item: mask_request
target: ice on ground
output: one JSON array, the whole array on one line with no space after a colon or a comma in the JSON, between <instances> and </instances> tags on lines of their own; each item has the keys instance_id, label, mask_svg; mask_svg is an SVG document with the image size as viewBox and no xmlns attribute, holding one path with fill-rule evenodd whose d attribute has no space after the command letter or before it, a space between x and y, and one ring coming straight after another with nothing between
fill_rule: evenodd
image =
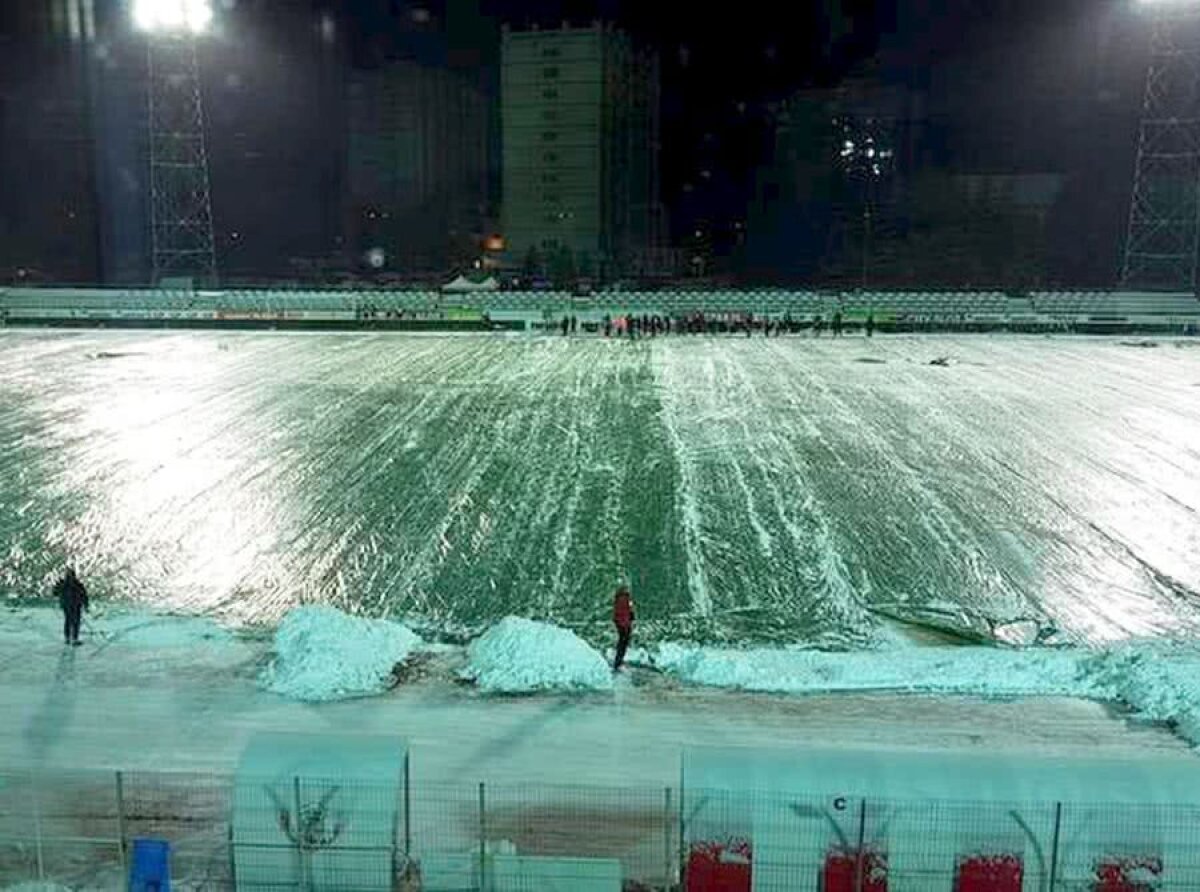
<instances>
[{"instance_id":1,"label":"ice on ground","mask_svg":"<svg viewBox=\"0 0 1200 892\"><path fill-rule=\"evenodd\" d=\"M210 618L197 616L182 616L156 613L149 611L129 611L96 616L91 621L91 627L100 639L137 647L162 648L181 648L204 643L224 644L232 641L234 637L230 631Z\"/></svg>"},{"instance_id":2,"label":"ice on ground","mask_svg":"<svg viewBox=\"0 0 1200 892\"><path fill-rule=\"evenodd\" d=\"M83 637L86 642L107 646L122 645L144 650L148 649L181 650L194 647L230 644L236 640L235 634L213 619L201 616L189 616L143 609L110 606L83 614ZM7 610L0 618L0 640L7 638L29 642L37 641L60 642L62 637L62 617L58 607L46 607Z\"/></svg>"},{"instance_id":3,"label":"ice on ground","mask_svg":"<svg viewBox=\"0 0 1200 892\"><path fill-rule=\"evenodd\" d=\"M50 881L29 881L3 887L0 892L73 892L69 887Z\"/></svg>"},{"instance_id":4,"label":"ice on ground","mask_svg":"<svg viewBox=\"0 0 1200 892\"><path fill-rule=\"evenodd\" d=\"M1129 637L1199 635L1200 535L1200 455L1188 446L1200 437L1200 349L1131 350L1111 340L960 336L859 340L660 338L632 344L599 338L544 339L309 333L4 332L0 349L0 601L42 598L69 556L99 601L109 598L242 622L274 622L297 602L324 602L372 616L423 617L433 632L483 628L509 614L551 618L576 630L597 629L597 607L617 578L627 576L639 605L638 642L696 639L709 643L781 646L799 641L857 647L877 644L882 611L984 639L990 620L1025 616L1060 627L1066 641L1104 646ZM1027 626L997 627L1007 643L1026 643ZM939 354L954 357L952 370L927 366ZM87 354L125 357L115 362L87 362ZM886 365L857 363L866 354Z\"/></svg>"},{"instance_id":5,"label":"ice on ground","mask_svg":"<svg viewBox=\"0 0 1200 892\"><path fill-rule=\"evenodd\" d=\"M482 690L499 693L518 693L551 690L610 690L613 686L611 669L601 654L572 632L550 624L510 616L495 625L468 647L468 665L462 671L462 676L475 682Z\"/></svg>"},{"instance_id":6,"label":"ice on ground","mask_svg":"<svg viewBox=\"0 0 1200 892\"><path fill-rule=\"evenodd\" d=\"M395 667L406 659L421 642L417 635L400 623L354 617L328 606L306 606L293 609L284 617L275 634L273 659L261 673L260 684L267 690L303 701L326 701L358 697L378 693L392 686Z\"/></svg>"}]
</instances>

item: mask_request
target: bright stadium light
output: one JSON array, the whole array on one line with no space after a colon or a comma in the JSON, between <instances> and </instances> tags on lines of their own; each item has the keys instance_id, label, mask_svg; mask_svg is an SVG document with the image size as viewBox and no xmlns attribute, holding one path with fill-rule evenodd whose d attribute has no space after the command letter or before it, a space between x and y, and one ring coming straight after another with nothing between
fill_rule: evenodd
<instances>
[{"instance_id":1,"label":"bright stadium light","mask_svg":"<svg viewBox=\"0 0 1200 892\"><path fill-rule=\"evenodd\" d=\"M133 19L139 29L150 33L183 34L199 34L207 30L212 21L213 15L211 0L134 0Z\"/></svg>"}]
</instances>

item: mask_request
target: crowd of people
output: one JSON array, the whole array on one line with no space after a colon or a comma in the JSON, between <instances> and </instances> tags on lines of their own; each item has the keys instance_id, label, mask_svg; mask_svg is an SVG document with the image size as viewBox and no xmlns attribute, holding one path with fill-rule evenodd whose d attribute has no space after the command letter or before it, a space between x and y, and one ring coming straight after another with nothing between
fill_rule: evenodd
<instances>
[{"instance_id":1,"label":"crowd of people","mask_svg":"<svg viewBox=\"0 0 1200 892\"><path fill-rule=\"evenodd\" d=\"M633 339L674 335L727 334L750 336L758 332L766 337L799 334L805 332L819 338L826 329L826 320L821 314L807 318L794 318L787 314L781 317L756 316L752 313L716 313L693 312L684 315L636 314L605 315L599 324L582 324L585 330L591 329L608 337ZM564 337L576 334L581 325L576 315L563 315L557 325ZM846 331L841 311L835 311L829 320L828 329L832 337L841 337ZM866 337L873 337L875 326L874 315L870 313L861 324Z\"/></svg>"}]
</instances>

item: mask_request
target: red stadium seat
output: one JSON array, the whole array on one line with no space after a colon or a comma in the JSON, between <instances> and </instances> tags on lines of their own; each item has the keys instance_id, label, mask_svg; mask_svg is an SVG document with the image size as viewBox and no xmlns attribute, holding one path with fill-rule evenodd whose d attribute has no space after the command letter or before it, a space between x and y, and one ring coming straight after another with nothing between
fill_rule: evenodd
<instances>
[{"instance_id":1,"label":"red stadium seat","mask_svg":"<svg viewBox=\"0 0 1200 892\"><path fill-rule=\"evenodd\" d=\"M859 873L858 852L835 851L828 852L825 859L821 886L822 892L887 892L887 865L886 854L866 850L862 855L861 874L862 882L860 887L855 884Z\"/></svg>"},{"instance_id":2,"label":"red stadium seat","mask_svg":"<svg viewBox=\"0 0 1200 892\"><path fill-rule=\"evenodd\" d=\"M977 855L962 859L958 865L956 888L957 892L1021 892L1023 876L1023 863L1020 856L1013 854L998 854L996 855Z\"/></svg>"},{"instance_id":3,"label":"red stadium seat","mask_svg":"<svg viewBox=\"0 0 1200 892\"><path fill-rule=\"evenodd\" d=\"M686 892L751 892L752 848L749 840L733 840L726 842L692 843L686 869Z\"/></svg>"}]
</instances>

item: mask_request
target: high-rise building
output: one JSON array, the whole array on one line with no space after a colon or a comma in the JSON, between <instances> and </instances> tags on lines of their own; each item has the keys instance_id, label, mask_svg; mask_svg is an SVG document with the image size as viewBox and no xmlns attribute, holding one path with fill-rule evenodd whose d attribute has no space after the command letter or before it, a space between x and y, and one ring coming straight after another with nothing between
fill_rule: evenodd
<instances>
[{"instance_id":1,"label":"high-rise building","mask_svg":"<svg viewBox=\"0 0 1200 892\"><path fill-rule=\"evenodd\" d=\"M410 60L389 60L373 68L355 71L349 82L349 141L348 150L351 242L363 253L379 248L388 268L408 273L438 272L461 266L477 258L487 218L488 192L488 108L481 90L454 70Z\"/></svg>"},{"instance_id":2,"label":"high-rise building","mask_svg":"<svg viewBox=\"0 0 1200 892\"><path fill-rule=\"evenodd\" d=\"M511 260L520 265L533 258L543 269L564 260L576 274L608 276L650 272L662 243L663 221L659 203L659 76L656 56L635 48L628 36L606 25L584 28L520 32L505 31L502 41L501 105L503 166L502 225Z\"/></svg>"}]
</instances>

